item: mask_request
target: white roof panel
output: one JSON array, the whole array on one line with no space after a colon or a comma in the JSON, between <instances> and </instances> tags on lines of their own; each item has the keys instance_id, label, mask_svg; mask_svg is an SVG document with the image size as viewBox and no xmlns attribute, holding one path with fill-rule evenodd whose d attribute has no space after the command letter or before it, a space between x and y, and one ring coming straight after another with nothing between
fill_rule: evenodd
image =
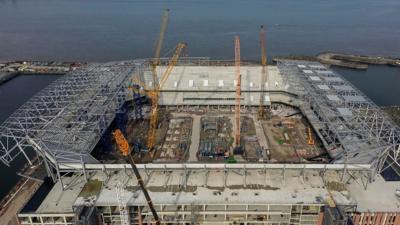
<instances>
[{"instance_id":1,"label":"white roof panel","mask_svg":"<svg viewBox=\"0 0 400 225\"><path fill-rule=\"evenodd\" d=\"M322 90L330 90L329 86L325 85L317 85L319 89L320 88Z\"/></svg>"},{"instance_id":2,"label":"white roof panel","mask_svg":"<svg viewBox=\"0 0 400 225\"><path fill-rule=\"evenodd\" d=\"M332 74L333 74L333 72L328 70L316 70L315 72L319 74L325 75Z\"/></svg>"},{"instance_id":3,"label":"white roof panel","mask_svg":"<svg viewBox=\"0 0 400 225\"><path fill-rule=\"evenodd\" d=\"M351 102L366 102L366 99L362 96L357 95L355 96L344 96L342 97L346 100L344 101Z\"/></svg>"},{"instance_id":4,"label":"white roof panel","mask_svg":"<svg viewBox=\"0 0 400 225\"><path fill-rule=\"evenodd\" d=\"M353 115L351 111L349 110L351 109L345 108L337 108L338 112L343 116L351 116Z\"/></svg>"},{"instance_id":5,"label":"white roof panel","mask_svg":"<svg viewBox=\"0 0 400 225\"><path fill-rule=\"evenodd\" d=\"M310 68L317 68L321 69L326 68L322 65L309 65Z\"/></svg>"},{"instance_id":6,"label":"white roof panel","mask_svg":"<svg viewBox=\"0 0 400 225\"><path fill-rule=\"evenodd\" d=\"M332 87L337 90L342 91L350 91L354 90L351 86L347 85L333 85Z\"/></svg>"},{"instance_id":7,"label":"white roof panel","mask_svg":"<svg viewBox=\"0 0 400 225\"><path fill-rule=\"evenodd\" d=\"M299 68L306 68L306 66L304 65L298 65Z\"/></svg>"},{"instance_id":8,"label":"white roof panel","mask_svg":"<svg viewBox=\"0 0 400 225\"><path fill-rule=\"evenodd\" d=\"M306 74L312 74L314 72L311 70L304 70L302 71Z\"/></svg>"},{"instance_id":9,"label":"white roof panel","mask_svg":"<svg viewBox=\"0 0 400 225\"><path fill-rule=\"evenodd\" d=\"M326 81L339 82L343 81L343 79L339 77L326 77L324 78Z\"/></svg>"},{"instance_id":10,"label":"white roof panel","mask_svg":"<svg viewBox=\"0 0 400 225\"><path fill-rule=\"evenodd\" d=\"M310 76L310 79L314 81L321 81L321 79L317 76Z\"/></svg>"},{"instance_id":11,"label":"white roof panel","mask_svg":"<svg viewBox=\"0 0 400 225\"><path fill-rule=\"evenodd\" d=\"M326 95L329 100L334 101L340 101L340 98L336 95Z\"/></svg>"}]
</instances>

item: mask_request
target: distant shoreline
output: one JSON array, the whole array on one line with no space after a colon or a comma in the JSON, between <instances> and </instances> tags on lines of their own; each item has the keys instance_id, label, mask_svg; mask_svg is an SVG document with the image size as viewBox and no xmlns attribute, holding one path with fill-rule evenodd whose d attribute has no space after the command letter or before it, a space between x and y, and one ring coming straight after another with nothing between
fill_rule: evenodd
<instances>
[{"instance_id":1,"label":"distant shoreline","mask_svg":"<svg viewBox=\"0 0 400 225\"><path fill-rule=\"evenodd\" d=\"M353 69L357 69L364 70L368 69L368 65L384 65L400 67L400 59L391 57L379 56L371 56L350 54L342 53L328 52L324 52L314 56L291 55L287 56L278 56L273 58L274 62L280 59L292 59L297 60L318 61L327 65L331 65L343 67Z\"/></svg>"}]
</instances>

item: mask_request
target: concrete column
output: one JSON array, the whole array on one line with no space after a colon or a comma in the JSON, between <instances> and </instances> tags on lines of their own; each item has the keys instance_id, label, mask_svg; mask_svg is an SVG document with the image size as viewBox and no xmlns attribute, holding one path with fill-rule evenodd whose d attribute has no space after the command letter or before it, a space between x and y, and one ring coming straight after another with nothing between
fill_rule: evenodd
<instances>
[{"instance_id":1,"label":"concrete column","mask_svg":"<svg viewBox=\"0 0 400 225\"><path fill-rule=\"evenodd\" d=\"M247 171L245 165L243 171L244 169L244 187L247 187L247 178L246 180L247 176Z\"/></svg>"},{"instance_id":2,"label":"concrete column","mask_svg":"<svg viewBox=\"0 0 400 225\"><path fill-rule=\"evenodd\" d=\"M228 174L227 175L228 171L226 169L226 165L224 165L223 177L224 181L223 180L224 184L224 187L226 187L226 183Z\"/></svg>"},{"instance_id":3,"label":"concrete column","mask_svg":"<svg viewBox=\"0 0 400 225\"><path fill-rule=\"evenodd\" d=\"M206 219L206 214L204 213L203 216L203 221L207 220ZM206 205L203 205L203 213L204 211L205 213L206 207Z\"/></svg>"},{"instance_id":4,"label":"concrete column","mask_svg":"<svg viewBox=\"0 0 400 225\"><path fill-rule=\"evenodd\" d=\"M303 167L301 171L301 177L302 179L301 178L303 185L305 182L305 170L306 166L304 164Z\"/></svg>"},{"instance_id":5,"label":"concrete column","mask_svg":"<svg viewBox=\"0 0 400 225\"><path fill-rule=\"evenodd\" d=\"M61 175L58 163L56 166L56 169L57 175L61 185L61 190L64 191L64 186Z\"/></svg>"},{"instance_id":6,"label":"concrete column","mask_svg":"<svg viewBox=\"0 0 400 225\"><path fill-rule=\"evenodd\" d=\"M188 188L187 187L187 183L188 177L187 168L185 164L184 166L184 189Z\"/></svg>"},{"instance_id":7,"label":"concrete column","mask_svg":"<svg viewBox=\"0 0 400 225\"><path fill-rule=\"evenodd\" d=\"M343 168L341 179L342 183L344 180L345 174L347 171L347 164L346 162Z\"/></svg>"},{"instance_id":8,"label":"concrete column","mask_svg":"<svg viewBox=\"0 0 400 225\"><path fill-rule=\"evenodd\" d=\"M268 186L267 185L267 170L265 166L264 168L264 187Z\"/></svg>"},{"instance_id":9,"label":"concrete column","mask_svg":"<svg viewBox=\"0 0 400 225\"><path fill-rule=\"evenodd\" d=\"M285 175L286 169L286 165L285 163L282 170L282 175L283 179L282 180L284 186L285 184Z\"/></svg>"},{"instance_id":10,"label":"concrete column","mask_svg":"<svg viewBox=\"0 0 400 225\"><path fill-rule=\"evenodd\" d=\"M149 172L147 168L147 166L148 165L144 164L144 170L146 174L146 176L149 176Z\"/></svg>"},{"instance_id":11,"label":"concrete column","mask_svg":"<svg viewBox=\"0 0 400 225\"><path fill-rule=\"evenodd\" d=\"M208 176L209 176L210 171L206 170L205 177L205 179L204 186L207 187Z\"/></svg>"},{"instance_id":12,"label":"concrete column","mask_svg":"<svg viewBox=\"0 0 400 225\"><path fill-rule=\"evenodd\" d=\"M88 177L86 172L85 163L83 160L83 157L81 156L80 155L83 170L84 178L85 176L85 181L88 182Z\"/></svg>"}]
</instances>

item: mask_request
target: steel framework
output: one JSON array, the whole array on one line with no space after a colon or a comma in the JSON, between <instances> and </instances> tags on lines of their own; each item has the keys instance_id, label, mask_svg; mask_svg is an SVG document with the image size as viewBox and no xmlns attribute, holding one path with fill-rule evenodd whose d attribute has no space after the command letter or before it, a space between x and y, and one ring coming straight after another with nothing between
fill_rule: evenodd
<instances>
[{"instance_id":1,"label":"steel framework","mask_svg":"<svg viewBox=\"0 0 400 225\"><path fill-rule=\"evenodd\" d=\"M349 82L339 75L317 62L290 60L278 60L278 67L282 75L285 79L287 89L296 93L299 97L298 102L295 103L307 117L323 142L333 160L333 163L355 164L357 163L366 164L370 164L375 174L380 172L393 165L400 166L399 162L400 142L400 129L388 115L384 112L366 96Z\"/></svg>"},{"instance_id":2,"label":"steel framework","mask_svg":"<svg viewBox=\"0 0 400 225\"><path fill-rule=\"evenodd\" d=\"M61 178L62 172L81 172L86 175L85 169L90 170L91 166L104 167L89 154L94 148L119 111L126 100L131 98L128 91L133 74L140 74L150 70L150 59L98 64L90 64L83 68L73 71L57 80L34 96L7 119L0 127L0 160L8 166L18 155L23 154L29 162L28 150L33 148L38 155L44 160L47 170L54 180ZM350 170L353 165L369 165L365 170L372 168L374 174L378 173L393 165L399 166L400 138L400 129L385 113L366 96L342 77L316 62L312 62L289 60L279 60L277 64L280 72L286 83L285 88L299 97L292 104L297 105L310 122L333 159L333 163L340 164L343 170ZM211 61L207 58L181 58L176 65L215 65L228 64L234 66L233 61ZM161 59L160 64L165 65L169 59ZM144 77L138 76L142 82L147 83Z\"/></svg>"},{"instance_id":3,"label":"steel framework","mask_svg":"<svg viewBox=\"0 0 400 225\"><path fill-rule=\"evenodd\" d=\"M132 61L128 62L113 62L102 64L92 64L63 76L39 92L9 117L0 127L0 160L7 165L22 153L30 163L27 153L32 148L44 159L47 170L54 179L61 176L58 169L58 163L94 163L98 162L90 154L104 132L113 120L116 114L128 97L126 84L130 76L134 73L135 67L142 63L141 61Z\"/></svg>"}]
</instances>

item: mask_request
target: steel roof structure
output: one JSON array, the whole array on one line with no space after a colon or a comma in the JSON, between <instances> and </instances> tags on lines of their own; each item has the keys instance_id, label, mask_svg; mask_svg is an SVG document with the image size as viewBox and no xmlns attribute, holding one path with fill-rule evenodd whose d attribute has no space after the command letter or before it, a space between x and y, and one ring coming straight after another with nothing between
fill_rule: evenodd
<instances>
[{"instance_id":1,"label":"steel roof structure","mask_svg":"<svg viewBox=\"0 0 400 225\"><path fill-rule=\"evenodd\" d=\"M128 88L133 74L146 73L150 68L148 59L128 61L90 64L63 76L35 95L8 118L0 127L0 160L7 165L22 153L30 161L26 151L33 148L40 157L44 159L47 170L54 180L62 177L61 173L78 171L86 175L85 168L90 169L90 165L98 165L103 168L97 160L90 154L123 105L129 98ZM315 62L288 60L278 60L277 64L286 84L282 85L297 97L291 104L296 105L308 119L335 163L345 170L348 165L350 171L352 166L365 165L361 168L377 174L393 164L398 164L400 148L400 129L386 114L365 95L342 77L319 63ZM221 65L219 61L211 61L207 58L185 58L179 61L180 66ZM163 59L160 65L165 65L169 60ZM232 62L224 62L230 66Z\"/></svg>"},{"instance_id":2,"label":"steel roof structure","mask_svg":"<svg viewBox=\"0 0 400 225\"><path fill-rule=\"evenodd\" d=\"M142 63L135 61L129 62L97 63L88 65L63 76L36 94L9 117L0 127L0 158L3 163L8 164L20 154L24 154L28 161L27 150L33 147L37 153L47 159L54 165L63 162L74 162L89 163L98 162L90 154L102 135L114 118L116 113L127 99L126 83L134 72L136 65Z\"/></svg>"},{"instance_id":3,"label":"steel roof structure","mask_svg":"<svg viewBox=\"0 0 400 225\"><path fill-rule=\"evenodd\" d=\"M312 125L319 135L330 155L333 159L333 163L355 164L359 163L366 164L370 164L375 173L379 173L394 163L399 165L400 139L400 129L391 118L366 96L349 82L338 74L328 69L320 63L315 62L292 60L278 60L278 67L288 84L288 88L299 96L297 104L309 120Z\"/></svg>"}]
</instances>

